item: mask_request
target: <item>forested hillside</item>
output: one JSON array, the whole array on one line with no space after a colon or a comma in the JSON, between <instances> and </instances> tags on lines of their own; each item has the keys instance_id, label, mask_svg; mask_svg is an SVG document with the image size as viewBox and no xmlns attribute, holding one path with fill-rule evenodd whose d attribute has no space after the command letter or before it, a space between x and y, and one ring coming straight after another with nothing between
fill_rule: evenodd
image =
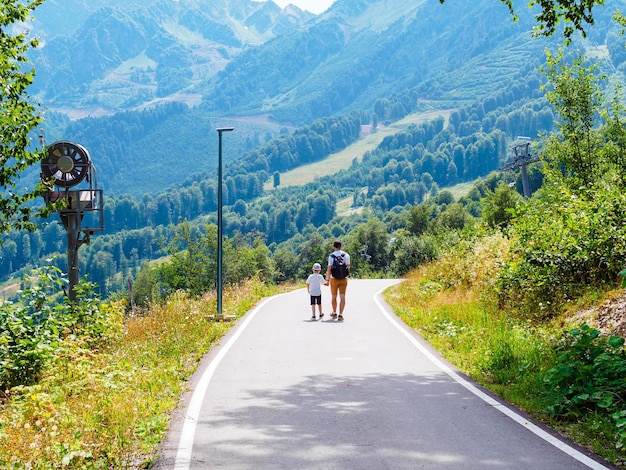
<instances>
[{"instance_id":1,"label":"forested hillside","mask_svg":"<svg viewBox=\"0 0 626 470\"><path fill-rule=\"evenodd\" d=\"M359 216L349 218L337 216L336 207L339 198L351 197L353 207L382 219L385 215L422 202L441 188L483 177L503 166L511 157L509 145L519 135L534 135L552 130L553 115L545 100L533 98L541 77L529 69L501 93L452 112L448 122L441 118L408 128L394 136L385 138L375 150L355 158L350 168L335 175L324 176L303 187L278 188L264 195L262 184L270 175L326 158L330 154L346 147L359 138L362 126L370 127L370 113L363 112L319 120L258 147L225 166L223 200L225 205L224 230L228 236L244 235L258 237L274 251L284 244L296 253L300 252L299 244L314 232L324 233L327 237L342 236L364 219ZM198 176L181 184L138 200L131 197L107 198L105 210L106 231L82 249L81 270L100 286L104 294L126 287L123 275L132 277L143 262L167 255L167 244L176 236L174 225L184 220L191 221L198 227L207 222L214 223L217 200L215 179L210 175ZM42 234L14 233L4 245L6 267L15 270L37 264L56 253L58 266L65 264L63 228L51 223ZM415 100L403 94L376 103L374 108L383 115L400 119ZM282 265L276 275L279 280L298 274ZM390 268L388 263L377 268Z\"/></svg>"}]
</instances>

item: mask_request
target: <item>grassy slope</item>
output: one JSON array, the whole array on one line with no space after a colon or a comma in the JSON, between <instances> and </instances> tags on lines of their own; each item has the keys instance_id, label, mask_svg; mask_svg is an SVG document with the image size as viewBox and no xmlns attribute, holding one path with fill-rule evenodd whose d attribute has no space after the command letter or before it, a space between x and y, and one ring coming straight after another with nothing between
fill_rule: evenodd
<instances>
[{"instance_id":1,"label":"grassy slope","mask_svg":"<svg viewBox=\"0 0 626 470\"><path fill-rule=\"evenodd\" d=\"M419 124L442 116L447 120L451 110L441 110L439 111L431 111L413 114L387 126L379 126L376 132L365 135L356 142L345 149L330 156L323 160L296 168L280 174L280 187L284 187L307 184L320 177L331 175L343 169L349 168L354 158L361 159L364 153L375 149L385 137L395 134L413 124ZM271 190L273 181L271 178L264 186L264 190Z\"/></svg>"}]
</instances>

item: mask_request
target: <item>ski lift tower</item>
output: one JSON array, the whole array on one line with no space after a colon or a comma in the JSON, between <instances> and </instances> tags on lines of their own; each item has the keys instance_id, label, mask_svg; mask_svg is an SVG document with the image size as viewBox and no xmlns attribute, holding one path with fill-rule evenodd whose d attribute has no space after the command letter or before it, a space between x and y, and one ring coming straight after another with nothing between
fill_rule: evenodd
<instances>
[{"instance_id":1,"label":"ski lift tower","mask_svg":"<svg viewBox=\"0 0 626 470\"><path fill-rule=\"evenodd\" d=\"M535 156L531 155L529 148L532 140L528 137L519 136L515 139L518 143L514 144L512 148L514 153L513 160L499 169L501 171L507 171L516 168L520 168L521 170L523 194L527 200L530 196L530 190L527 169L527 165L531 163L540 160Z\"/></svg>"},{"instance_id":2,"label":"ski lift tower","mask_svg":"<svg viewBox=\"0 0 626 470\"><path fill-rule=\"evenodd\" d=\"M69 290L68 297L70 301L76 302L76 288L79 279L78 250L83 243L89 244L91 235L104 229L103 206L103 191L97 187L96 173L88 152L85 148L78 144L67 141L58 141L47 147L47 153L41 163L41 179L47 181L52 180L56 189L47 191L44 195L46 204L62 201L63 205L58 212L67 232L67 251ZM83 188L74 188L84 182ZM43 145L43 133L40 137Z\"/></svg>"}]
</instances>

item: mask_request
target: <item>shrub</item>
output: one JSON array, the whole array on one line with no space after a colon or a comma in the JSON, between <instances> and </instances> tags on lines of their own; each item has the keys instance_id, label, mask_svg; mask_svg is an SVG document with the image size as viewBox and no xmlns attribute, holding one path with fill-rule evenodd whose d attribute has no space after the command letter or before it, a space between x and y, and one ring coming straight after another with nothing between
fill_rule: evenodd
<instances>
[{"instance_id":1,"label":"shrub","mask_svg":"<svg viewBox=\"0 0 626 470\"><path fill-rule=\"evenodd\" d=\"M402 276L411 270L436 259L439 254L439 248L436 239L432 236L425 235L419 237L411 236L400 239L394 253L394 258L391 264L391 268L397 275Z\"/></svg>"},{"instance_id":2,"label":"shrub","mask_svg":"<svg viewBox=\"0 0 626 470\"><path fill-rule=\"evenodd\" d=\"M545 386L542 391L546 410L553 415L562 418L577 419L598 411L612 418L615 428L615 441L618 448L623 447L626 442L626 354L624 347L624 338L615 336L605 337L597 330L585 324L566 333L556 349L557 356L554 366L545 372L543 379Z\"/></svg>"},{"instance_id":3,"label":"shrub","mask_svg":"<svg viewBox=\"0 0 626 470\"><path fill-rule=\"evenodd\" d=\"M493 283L504 262L509 257L509 240L500 233L482 234L478 231L472 236L460 236L455 241L454 237L448 236L442 247L443 254L439 258L436 268L439 272L437 280L447 288L461 286L468 288L475 288L479 291L485 292Z\"/></svg>"},{"instance_id":4,"label":"shrub","mask_svg":"<svg viewBox=\"0 0 626 470\"><path fill-rule=\"evenodd\" d=\"M48 266L34 272L25 278L23 288L16 303L0 300L0 384L5 390L17 385L29 384L34 382L47 362L51 359L57 350L62 339L69 336L80 337L88 344L95 346L114 337L117 332L116 326L121 325L121 319L116 317L105 308L101 307L95 292L95 284L83 281L76 287L78 303L69 302L61 293L65 281L57 267Z\"/></svg>"},{"instance_id":5,"label":"shrub","mask_svg":"<svg viewBox=\"0 0 626 470\"><path fill-rule=\"evenodd\" d=\"M500 305L504 308L511 308L521 313L539 319L558 313L565 303L575 299L588 287L598 287L615 281L623 267L623 260L626 255L626 196L617 188L606 185L584 195L574 194L565 188L544 188L544 197L531 200L520 217L514 221L514 256L499 277Z\"/></svg>"}]
</instances>

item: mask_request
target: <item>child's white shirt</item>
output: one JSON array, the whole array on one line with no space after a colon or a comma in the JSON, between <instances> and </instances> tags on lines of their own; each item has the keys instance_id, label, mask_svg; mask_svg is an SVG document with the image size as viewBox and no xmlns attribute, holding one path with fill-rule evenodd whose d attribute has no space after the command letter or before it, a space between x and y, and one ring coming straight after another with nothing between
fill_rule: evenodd
<instances>
[{"instance_id":1,"label":"child's white shirt","mask_svg":"<svg viewBox=\"0 0 626 470\"><path fill-rule=\"evenodd\" d=\"M325 282L325 278L319 273L314 273L309 275L306 282L310 287L309 292L311 296L318 296L322 294L321 287Z\"/></svg>"}]
</instances>

